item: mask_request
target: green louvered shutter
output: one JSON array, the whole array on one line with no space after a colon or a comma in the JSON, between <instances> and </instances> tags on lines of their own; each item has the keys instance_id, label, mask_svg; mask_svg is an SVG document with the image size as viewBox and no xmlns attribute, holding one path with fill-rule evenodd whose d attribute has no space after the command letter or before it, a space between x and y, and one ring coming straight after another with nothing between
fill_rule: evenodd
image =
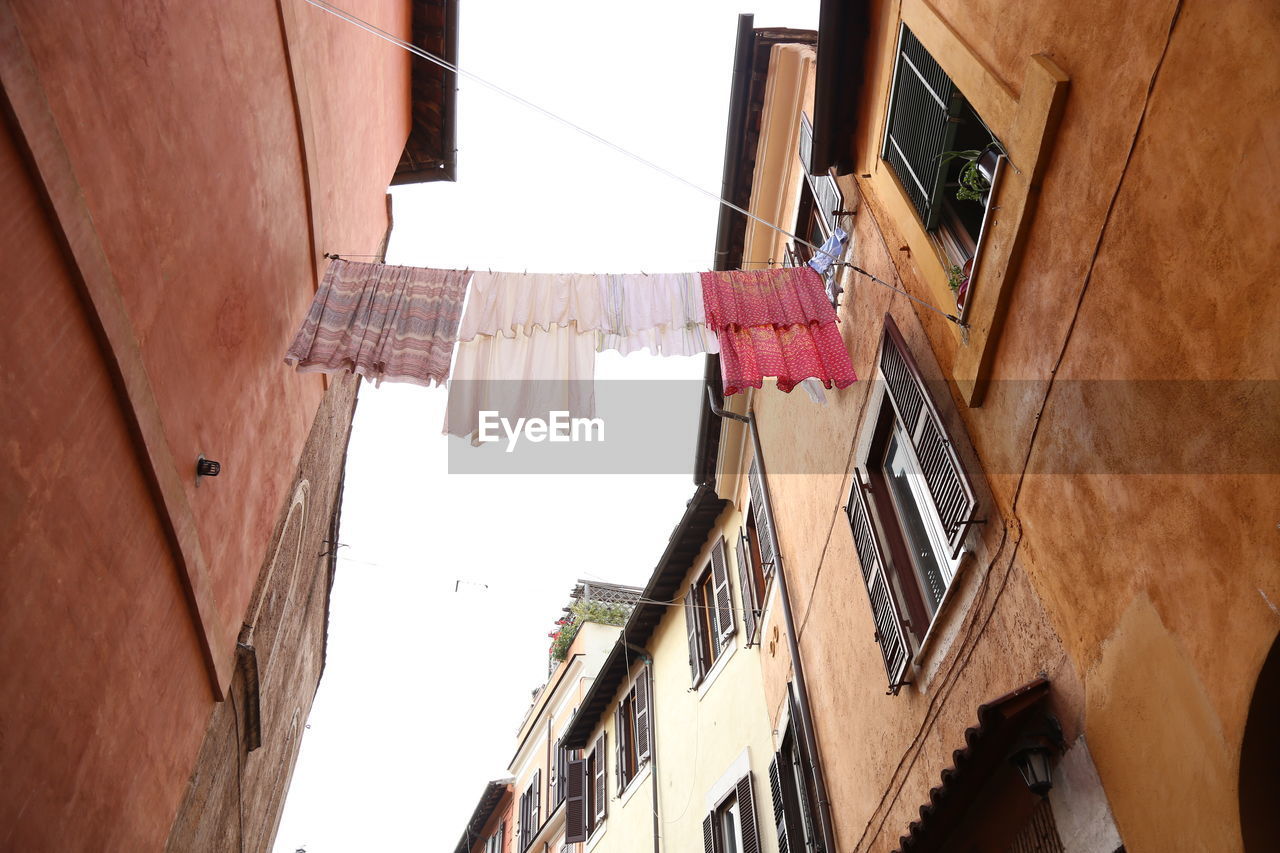
<instances>
[{"instance_id":1,"label":"green louvered shutter","mask_svg":"<svg viewBox=\"0 0 1280 853\"><path fill-rule=\"evenodd\" d=\"M895 694L905 681L910 655L902 617L886 571L886 562L877 536L873 527L860 473L855 469L855 478L847 509L856 551L861 565L861 574L867 589L875 628L875 640L880 646L889 682L889 692Z\"/></svg>"},{"instance_id":2,"label":"green louvered shutter","mask_svg":"<svg viewBox=\"0 0 1280 853\"><path fill-rule=\"evenodd\" d=\"M887 125L881 156L890 164L926 229L931 230L937 225L944 172L941 155L951 149L964 100L950 79L905 24L901 28Z\"/></svg>"}]
</instances>

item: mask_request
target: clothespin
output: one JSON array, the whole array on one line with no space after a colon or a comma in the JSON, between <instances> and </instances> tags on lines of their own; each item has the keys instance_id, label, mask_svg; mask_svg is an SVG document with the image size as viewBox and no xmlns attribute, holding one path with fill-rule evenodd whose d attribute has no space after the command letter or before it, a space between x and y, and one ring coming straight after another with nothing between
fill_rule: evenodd
<instances>
[{"instance_id":1,"label":"clothespin","mask_svg":"<svg viewBox=\"0 0 1280 853\"><path fill-rule=\"evenodd\" d=\"M648 273L642 270L641 271L641 272L643 276L648 277Z\"/></svg>"}]
</instances>

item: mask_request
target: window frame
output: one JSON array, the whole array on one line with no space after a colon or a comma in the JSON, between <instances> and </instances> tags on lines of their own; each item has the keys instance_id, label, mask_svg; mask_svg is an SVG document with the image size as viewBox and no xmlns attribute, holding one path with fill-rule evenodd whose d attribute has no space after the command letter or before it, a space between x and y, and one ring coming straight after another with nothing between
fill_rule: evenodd
<instances>
[{"instance_id":1,"label":"window frame","mask_svg":"<svg viewBox=\"0 0 1280 853\"><path fill-rule=\"evenodd\" d=\"M955 451L955 442L913 357L891 316L886 314L877 367L878 404L873 396L868 422L870 434L859 451L846 510L876 630L875 636L884 658L890 693L896 694L907 681L911 661L926 646L932 628L956 584L962 560L979 505L973 483ZM909 538L884 468L886 450L895 437L919 476L911 485L918 511L934 544L944 584L933 605L925 588L928 582L908 550ZM935 481L929 484L924 456ZM955 517L951 528L943 514ZM941 503L934 492L942 493Z\"/></svg>"},{"instance_id":2,"label":"window frame","mask_svg":"<svg viewBox=\"0 0 1280 853\"><path fill-rule=\"evenodd\" d=\"M652 756L652 698L649 674L649 667L645 664L632 681L615 710L615 735L616 753L615 766L619 796L639 777Z\"/></svg>"},{"instance_id":3,"label":"window frame","mask_svg":"<svg viewBox=\"0 0 1280 853\"><path fill-rule=\"evenodd\" d=\"M730 650L736 630L731 582L729 578L727 550L723 536L718 536L705 561L690 583L684 599L687 631L689 641L692 687L700 686L716 665Z\"/></svg>"},{"instance_id":4,"label":"window frame","mask_svg":"<svg viewBox=\"0 0 1280 853\"><path fill-rule=\"evenodd\" d=\"M759 851L761 837L757 826L752 775L749 770L719 798L703 819L704 853L743 853L747 851ZM727 818L731 818L736 829L735 846L731 849L726 846L724 825Z\"/></svg>"}]
</instances>

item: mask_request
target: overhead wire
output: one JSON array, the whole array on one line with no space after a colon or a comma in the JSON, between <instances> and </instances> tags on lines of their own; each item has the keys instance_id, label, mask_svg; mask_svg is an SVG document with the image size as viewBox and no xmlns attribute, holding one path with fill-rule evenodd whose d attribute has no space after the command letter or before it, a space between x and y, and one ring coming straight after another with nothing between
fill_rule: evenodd
<instances>
[{"instance_id":1,"label":"overhead wire","mask_svg":"<svg viewBox=\"0 0 1280 853\"><path fill-rule=\"evenodd\" d=\"M834 265L844 266L882 286L906 296L927 309L933 311L959 325L959 318L881 279L853 264L839 260L838 256L778 225L768 221L713 191L634 152L542 106L438 56L410 42L404 40L324 0L304 0L309 4L461 77L479 84L520 104L684 185L728 208L830 259Z\"/></svg>"}]
</instances>

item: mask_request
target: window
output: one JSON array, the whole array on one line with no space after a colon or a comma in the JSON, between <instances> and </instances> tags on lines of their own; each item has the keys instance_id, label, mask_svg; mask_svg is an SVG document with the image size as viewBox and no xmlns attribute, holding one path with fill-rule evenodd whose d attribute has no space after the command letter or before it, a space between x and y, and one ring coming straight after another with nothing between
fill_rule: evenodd
<instances>
[{"instance_id":1,"label":"window","mask_svg":"<svg viewBox=\"0 0 1280 853\"><path fill-rule=\"evenodd\" d=\"M739 779L736 785L705 818L703 823L704 853L755 853L761 849L755 819L751 780L750 774Z\"/></svg>"},{"instance_id":2,"label":"window","mask_svg":"<svg viewBox=\"0 0 1280 853\"><path fill-rule=\"evenodd\" d=\"M889 164L916 213L950 267L954 286L967 276L969 263L977 253L1001 148L980 117L906 25L901 26L892 92L881 157Z\"/></svg>"},{"instance_id":3,"label":"window","mask_svg":"<svg viewBox=\"0 0 1280 853\"><path fill-rule=\"evenodd\" d=\"M803 167L804 183L801 187L796 221L793 231L802 241L821 247L837 226L837 216L843 205L843 196L834 178L828 174L811 174L810 167L812 156L813 130L808 116L802 113L801 131L798 155ZM809 246L798 242L787 247L784 266L799 266L810 261L816 252ZM839 293L835 266L829 266L823 276L829 296L834 304Z\"/></svg>"},{"instance_id":4,"label":"window","mask_svg":"<svg viewBox=\"0 0 1280 853\"><path fill-rule=\"evenodd\" d=\"M567 759L566 782L566 843L585 842L604 821L607 813L606 748L606 734L602 732L596 740L591 751L586 758L571 758Z\"/></svg>"},{"instance_id":5,"label":"window","mask_svg":"<svg viewBox=\"0 0 1280 853\"><path fill-rule=\"evenodd\" d=\"M519 847L521 851L526 850L531 844L541 826L540 805L540 770L536 770L529 786L521 796L519 806L520 821L519 826Z\"/></svg>"},{"instance_id":6,"label":"window","mask_svg":"<svg viewBox=\"0 0 1280 853\"><path fill-rule=\"evenodd\" d=\"M918 650L952 580L968 529L975 522L976 496L956 454L953 443L915 363L893 320L887 316L879 362L886 388L866 454L860 459L847 511L889 681L890 692L896 692L904 682L913 646Z\"/></svg>"},{"instance_id":7,"label":"window","mask_svg":"<svg viewBox=\"0 0 1280 853\"><path fill-rule=\"evenodd\" d=\"M814 817L814 805L810 792L811 788L812 768L798 739L797 719L793 702L791 722L779 750L770 764L770 790L780 853L821 849Z\"/></svg>"},{"instance_id":8,"label":"window","mask_svg":"<svg viewBox=\"0 0 1280 853\"><path fill-rule=\"evenodd\" d=\"M736 551L743 611L744 631L748 647L758 642L768 581L775 568L778 549L768 510L766 489L757 461L753 459L748 475L751 498L745 517L744 527L739 534Z\"/></svg>"},{"instance_id":9,"label":"window","mask_svg":"<svg viewBox=\"0 0 1280 853\"><path fill-rule=\"evenodd\" d=\"M640 769L648 760L651 753L650 692L647 665L627 692L615 712L616 766L618 790L622 791L638 774Z\"/></svg>"},{"instance_id":10,"label":"window","mask_svg":"<svg viewBox=\"0 0 1280 853\"><path fill-rule=\"evenodd\" d=\"M565 800L567 793L568 760L579 756L579 750L566 750L561 747L561 742L558 738L554 745L552 754L555 768L553 793L554 799L551 809L556 808Z\"/></svg>"},{"instance_id":11,"label":"window","mask_svg":"<svg viewBox=\"0 0 1280 853\"><path fill-rule=\"evenodd\" d=\"M736 629L734 621L731 591L726 563L724 539L720 538L713 547L708 564L693 583L685 596L685 606L693 685L699 684L728 646Z\"/></svg>"},{"instance_id":12,"label":"window","mask_svg":"<svg viewBox=\"0 0 1280 853\"><path fill-rule=\"evenodd\" d=\"M486 841L484 853L503 853L505 840L506 824L505 820L500 823L498 830Z\"/></svg>"}]
</instances>

